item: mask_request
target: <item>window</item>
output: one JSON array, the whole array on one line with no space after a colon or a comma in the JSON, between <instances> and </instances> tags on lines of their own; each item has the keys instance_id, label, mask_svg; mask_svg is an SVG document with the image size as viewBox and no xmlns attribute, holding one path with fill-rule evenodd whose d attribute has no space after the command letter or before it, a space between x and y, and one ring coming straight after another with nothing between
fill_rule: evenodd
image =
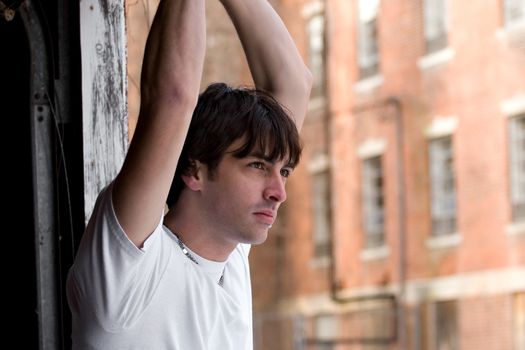
<instances>
[{"instance_id":1,"label":"window","mask_svg":"<svg viewBox=\"0 0 525 350\"><path fill-rule=\"evenodd\" d=\"M525 23L525 0L504 0L504 23L506 28L510 28L515 26L521 24Z\"/></svg>"},{"instance_id":2,"label":"window","mask_svg":"<svg viewBox=\"0 0 525 350\"><path fill-rule=\"evenodd\" d=\"M512 220L515 222L525 220L525 114L522 114L509 119L509 152L510 158L509 163L510 167L509 171L510 175L510 197L512 209Z\"/></svg>"},{"instance_id":3,"label":"window","mask_svg":"<svg viewBox=\"0 0 525 350\"><path fill-rule=\"evenodd\" d=\"M324 50L324 17L322 13L317 13L309 19L308 24L309 46L309 67L313 75L314 79L312 90L312 96L324 95L325 79Z\"/></svg>"},{"instance_id":4,"label":"window","mask_svg":"<svg viewBox=\"0 0 525 350\"><path fill-rule=\"evenodd\" d=\"M331 350L335 347L330 343L338 338L338 324L337 320L335 316L326 314L327 315L320 315L316 316L315 321L315 328L316 338L320 343L314 348L317 350Z\"/></svg>"},{"instance_id":5,"label":"window","mask_svg":"<svg viewBox=\"0 0 525 350\"><path fill-rule=\"evenodd\" d=\"M441 301L433 304L434 308L433 312L433 316L435 328L433 334L433 340L432 342L434 346L432 349L437 350L458 350L459 346L457 330L458 327L457 322L457 305L456 301Z\"/></svg>"},{"instance_id":6,"label":"window","mask_svg":"<svg viewBox=\"0 0 525 350\"><path fill-rule=\"evenodd\" d=\"M378 73L378 68L379 58L377 36L377 19L380 0L358 0L358 26L357 30L358 34L358 59L359 75L361 79L372 76Z\"/></svg>"},{"instance_id":7,"label":"window","mask_svg":"<svg viewBox=\"0 0 525 350\"><path fill-rule=\"evenodd\" d=\"M433 53L447 47L448 43L447 33L446 0L424 0L423 7L424 5L424 29L426 44L426 50L427 54Z\"/></svg>"},{"instance_id":8,"label":"window","mask_svg":"<svg viewBox=\"0 0 525 350\"><path fill-rule=\"evenodd\" d=\"M384 245L384 212L383 175L380 156L377 156L363 160L362 186L363 200L363 216L365 239L365 244L366 248L372 248Z\"/></svg>"},{"instance_id":9,"label":"window","mask_svg":"<svg viewBox=\"0 0 525 350\"><path fill-rule=\"evenodd\" d=\"M313 218L314 220L313 235L315 254L314 252L316 258L326 257L330 257L330 210L329 187L329 173L327 170L313 174Z\"/></svg>"},{"instance_id":10,"label":"window","mask_svg":"<svg viewBox=\"0 0 525 350\"><path fill-rule=\"evenodd\" d=\"M456 229L456 200L455 179L453 161L452 139L451 136L448 136L430 140L429 147L430 181L431 189L431 206L432 234L436 236L455 233Z\"/></svg>"}]
</instances>

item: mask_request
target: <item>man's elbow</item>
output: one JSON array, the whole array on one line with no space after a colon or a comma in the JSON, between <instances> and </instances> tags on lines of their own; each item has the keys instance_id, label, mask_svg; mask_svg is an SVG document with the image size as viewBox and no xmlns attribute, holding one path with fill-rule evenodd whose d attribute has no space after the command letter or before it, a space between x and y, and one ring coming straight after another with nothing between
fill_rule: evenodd
<instances>
[{"instance_id":1,"label":"man's elbow","mask_svg":"<svg viewBox=\"0 0 525 350\"><path fill-rule=\"evenodd\" d=\"M180 108L184 108L193 109L197 103L198 97L198 90L195 91L179 85L157 84L159 85L149 86L143 83L142 88L142 93L141 97L142 101L141 105L143 104L147 106L150 104L154 107L161 105L166 105L177 106Z\"/></svg>"}]
</instances>

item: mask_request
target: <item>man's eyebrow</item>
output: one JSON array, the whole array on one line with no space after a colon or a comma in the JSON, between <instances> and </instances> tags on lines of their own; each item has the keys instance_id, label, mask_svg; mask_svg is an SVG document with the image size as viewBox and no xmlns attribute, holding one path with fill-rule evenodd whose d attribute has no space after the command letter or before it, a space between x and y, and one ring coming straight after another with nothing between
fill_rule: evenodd
<instances>
[{"instance_id":1,"label":"man's eyebrow","mask_svg":"<svg viewBox=\"0 0 525 350\"><path fill-rule=\"evenodd\" d=\"M249 154L248 157L252 157L261 159L273 164L275 163L275 160L270 157L270 156L265 154L261 152L253 152Z\"/></svg>"},{"instance_id":2,"label":"man's eyebrow","mask_svg":"<svg viewBox=\"0 0 525 350\"><path fill-rule=\"evenodd\" d=\"M257 152L253 152L248 155L247 157L251 157L261 159L267 162L272 164L272 165L276 163L276 160L271 158L270 156L258 151ZM295 167L295 165L289 162L282 167L285 168L289 168L294 169Z\"/></svg>"}]
</instances>

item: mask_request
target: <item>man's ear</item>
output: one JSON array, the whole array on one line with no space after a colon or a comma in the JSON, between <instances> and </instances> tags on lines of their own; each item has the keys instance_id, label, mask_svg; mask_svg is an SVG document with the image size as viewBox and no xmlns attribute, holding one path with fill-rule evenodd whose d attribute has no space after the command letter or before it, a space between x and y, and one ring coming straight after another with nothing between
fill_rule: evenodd
<instances>
[{"instance_id":1,"label":"man's ear","mask_svg":"<svg viewBox=\"0 0 525 350\"><path fill-rule=\"evenodd\" d=\"M188 170L181 176L182 179L186 185L190 190L197 191L201 190L202 170L203 169L202 164L197 160L190 160L190 166Z\"/></svg>"}]
</instances>

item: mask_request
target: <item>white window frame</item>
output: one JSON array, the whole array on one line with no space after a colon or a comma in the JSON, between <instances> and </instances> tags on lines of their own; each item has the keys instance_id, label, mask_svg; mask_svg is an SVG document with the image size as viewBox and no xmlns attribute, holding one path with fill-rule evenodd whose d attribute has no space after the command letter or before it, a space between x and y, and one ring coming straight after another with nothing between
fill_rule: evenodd
<instances>
[{"instance_id":1,"label":"white window frame","mask_svg":"<svg viewBox=\"0 0 525 350\"><path fill-rule=\"evenodd\" d=\"M378 32L378 16L380 4L380 0L358 0L357 3L358 18L357 35L357 57L360 79L365 79L378 74L379 72L379 55Z\"/></svg>"},{"instance_id":2,"label":"white window frame","mask_svg":"<svg viewBox=\"0 0 525 350\"><path fill-rule=\"evenodd\" d=\"M432 231L427 243L428 248L444 248L458 245L461 241L461 237L457 231L457 211L456 198L457 198L455 169L454 164L454 142L453 137L457 127L457 118L453 116L448 117L436 116L429 127L425 131L429 147L428 156L429 154L428 162L430 191ZM440 169L436 167L436 160L432 160L432 143L444 138L450 138L451 146L450 150L452 158L452 174L440 174ZM438 232L434 231L435 227L434 220L439 219L441 216L445 221L447 216L452 216L455 221L454 229L449 232ZM438 191L438 188L445 187L446 182L450 185L450 176L452 176L453 195L449 195L444 197L442 191ZM444 162L443 155L438 155L438 161ZM454 209L453 211L448 208L451 204ZM453 199L454 203L450 203Z\"/></svg>"},{"instance_id":3,"label":"white window frame","mask_svg":"<svg viewBox=\"0 0 525 350\"><path fill-rule=\"evenodd\" d=\"M384 179L383 154L377 154L375 155L366 157L362 159L362 184L361 188L362 198L362 213L364 240L364 246L365 250L378 248L385 245L385 204Z\"/></svg>"},{"instance_id":4,"label":"white window frame","mask_svg":"<svg viewBox=\"0 0 525 350\"><path fill-rule=\"evenodd\" d=\"M448 46L448 34L449 30L448 15L448 7L447 0L423 0L424 35L425 41L426 53L431 54L446 49Z\"/></svg>"},{"instance_id":5,"label":"white window frame","mask_svg":"<svg viewBox=\"0 0 525 350\"><path fill-rule=\"evenodd\" d=\"M308 58L309 66L314 78L312 90L312 97L324 96L325 92L326 73L325 56L325 41L324 37L325 25L325 19L324 10L322 7L320 10L310 15L307 19L308 45Z\"/></svg>"},{"instance_id":6,"label":"white window frame","mask_svg":"<svg viewBox=\"0 0 525 350\"><path fill-rule=\"evenodd\" d=\"M338 339L339 333L339 327L337 315L331 314L320 314L315 317L315 335L317 340L328 342ZM324 344L322 345L317 345L316 349L329 350L334 349L334 346L330 344Z\"/></svg>"},{"instance_id":7,"label":"white window frame","mask_svg":"<svg viewBox=\"0 0 525 350\"><path fill-rule=\"evenodd\" d=\"M365 236L365 248L375 248L384 246L385 240L385 206L384 183L384 178L383 155L363 159L362 166L363 166L362 177L362 194L363 198L362 202L363 210L363 229Z\"/></svg>"},{"instance_id":8,"label":"white window frame","mask_svg":"<svg viewBox=\"0 0 525 350\"><path fill-rule=\"evenodd\" d=\"M509 203L511 211L511 219L509 225L507 225L506 230L507 234L512 235L521 235L525 234L525 220L512 220L516 215L512 213L514 210L513 202L519 198L513 198L514 189L520 181L519 178L525 175L517 173L519 166L512 164L516 164L515 157L522 157L516 155L516 151L520 151L519 146L515 143L518 141L512 141L513 137L511 127L512 119L518 117L525 115L525 93L518 93L507 99L502 101L500 106L501 112L507 120L509 130L508 135L508 154L509 188ZM522 149L521 152L525 152Z\"/></svg>"},{"instance_id":9,"label":"white window frame","mask_svg":"<svg viewBox=\"0 0 525 350\"><path fill-rule=\"evenodd\" d=\"M435 350L455 350L459 349L460 342L459 323L459 313L460 309L457 300L444 300L440 301L435 301L429 305L430 308L429 313L430 319L428 324L431 328L429 334L431 338L430 341L430 349ZM444 340L448 335L448 338L452 337L455 344L452 344L452 347L447 346L443 347L439 346L440 342ZM448 305L453 305L454 313L453 319L449 319L444 309L448 308ZM447 328L443 330L439 328L440 318L447 317L446 321L440 324L443 326ZM448 327L454 327L451 332ZM449 335L453 332L452 336Z\"/></svg>"},{"instance_id":10,"label":"white window frame","mask_svg":"<svg viewBox=\"0 0 525 350\"><path fill-rule=\"evenodd\" d=\"M503 4L503 21L505 29L511 29L525 25L525 0L502 0Z\"/></svg>"},{"instance_id":11,"label":"white window frame","mask_svg":"<svg viewBox=\"0 0 525 350\"><path fill-rule=\"evenodd\" d=\"M512 222L516 223L525 221L525 215L523 212L525 209L525 151L524 147L525 141L525 112L520 114L510 117L508 121L509 133L509 173L510 177L509 181L510 185L510 199L512 211Z\"/></svg>"},{"instance_id":12,"label":"white window frame","mask_svg":"<svg viewBox=\"0 0 525 350\"><path fill-rule=\"evenodd\" d=\"M363 248L360 254L361 260L366 261L381 259L386 258L390 253L389 247L386 244L386 235L385 220L386 222L385 208L384 175L382 182L382 195L383 199L382 214L383 226L382 230L381 245L368 244L367 221L368 211L372 210L366 199L367 195L365 192L368 190L371 184L366 184L365 166L365 162L370 159L379 158L381 163L381 172L383 169L382 162L387 146L386 140L381 138L369 138L359 145L357 150L357 154L361 161L362 166L361 179L362 183L361 188L362 218L362 228L364 236L364 241Z\"/></svg>"},{"instance_id":13,"label":"white window frame","mask_svg":"<svg viewBox=\"0 0 525 350\"><path fill-rule=\"evenodd\" d=\"M453 139L452 134L444 137L429 139L429 167L431 194L431 208L432 230L432 237L440 236L452 234L456 232L457 222L456 188L455 183L456 178L454 170L454 154ZM443 229L439 226L447 224L451 226L450 230ZM447 167L451 162L451 168Z\"/></svg>"},{"instance_id":14,"label":"white window frame","mask_svg":"<svg viewBox=\"0 0 525 350\"><path fill-rule=\"evenodd\" d=\"M331 231L332 227L330 207L330 164L328 155L324 153L318 153L307 166L312 179L312 238L314 250L313 258L314 256L313 264L315 267L320 266L327 266L331 260ZM316 186L315 181L318 176L323 176L325 183L320 186L325 186L324 190L318 191L314 190ZM324 199L317 198L319 193Z\"/></svg>"}]
</instances>

